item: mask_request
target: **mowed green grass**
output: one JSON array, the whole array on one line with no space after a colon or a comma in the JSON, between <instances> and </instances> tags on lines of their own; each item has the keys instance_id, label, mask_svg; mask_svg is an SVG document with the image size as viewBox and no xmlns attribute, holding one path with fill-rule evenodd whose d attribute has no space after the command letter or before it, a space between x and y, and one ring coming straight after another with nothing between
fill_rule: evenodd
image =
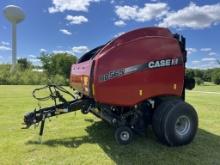
<instances>
[{"instance_id":1,"label":"mowed green grass","mask_svg":"<svg viewBox=\"0 0 220 165\"><path fill-rule=\"evenodd\" d=\"M211 83L205 82L205 84L200 86L196 86L194 90L192 91L201 91L216 92L220 92L220 85L215 85Z\"/></svg>"},{"instance_id":2,"label":"mowed green grass","mask_svg":"<svg viewBox=\"0 0 220 165\"><path fill-rule=\"evenodd\" d=\"M117 145L113 137L114 129L110 126L91 115L82 115L80 112L68 114L53 118L51 122L46 122L45 133L42 144L38 144L38 134L39 128L35 129L32 127L27 130L22 130L21 125L24 113L33 110L38 103L32 98L31 93L36 86L0 86L0 165L9 164L70 164L123 164L127 165L132 164L214 164L220 164L220 95L194 92L187 92L186 97L188 102L194 106L198 113L199 117L199 129L195 139L192 143L186 146L172 148L159 144L149 127L146 137L141 137L137 136L135 140L132 144L124 146ZM220 92L220 86L208 86L196 87L196 90L200 90Z\"/></svg>"}]
</instances>

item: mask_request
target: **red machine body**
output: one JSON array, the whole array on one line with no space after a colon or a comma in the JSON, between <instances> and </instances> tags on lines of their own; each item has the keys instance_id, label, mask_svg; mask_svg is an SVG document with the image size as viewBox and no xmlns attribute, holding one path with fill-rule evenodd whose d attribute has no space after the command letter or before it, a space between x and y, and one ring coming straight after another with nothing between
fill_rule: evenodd
<instances>
[{"instance_id":1,"label":"red machine body","mask_svg":"<svg viewBox=\"0 0 220 165\"><path fill-rule=\"evenodd\" d=\"M179 146L189 144L195 137L198 126L198 116L194 108L189 104L185 102L185 89L192 90L195 86L195 79L185 76L185 65L187 57L187 53L185 47L185 38L177 34L172 34L167 28L142 28L126 33L104 45L98 47L85 54L78 60L77 64L73 64L71 68L70 85L77 90L73 95L66 89L56 85L49 85L45 87L34 89L33 96L38 100L44 100L50 98L54 101L54 106L39 109L29 113L24 116L24 122L27 128L34 124L41 122L39 135L42 136L44 127L45 119L50 117L77 111L80 110L84 114L91 113L112 125L116 128L114 135L116 142L123 145L131 143L133 138L133 132L143 135L150 124L154 132L159 141L170 146ZM35 96L35 92L45 88L49 88L50 96L41 98ZM69 101L63 97L63 93L68 95L74 99Z\"/></svg>"},{"instance_id":2,"label":"red machine body","mask_svg":"<svg viewBox=\"0 0 220 165\"><path fill-rule=\"evenodd\" d=\"M144 100L159 96L168 95L181 96L184 89L184 75L185 69L184 54L180 46L179 42L167 28L142 28L124 34L101 47L94 52L90 52L76 64L72 64L70 79L70 85L74 88L86 95L93 98L96 102L114 105L127 106L132 106Z\"/></svg>"}]
</instances>

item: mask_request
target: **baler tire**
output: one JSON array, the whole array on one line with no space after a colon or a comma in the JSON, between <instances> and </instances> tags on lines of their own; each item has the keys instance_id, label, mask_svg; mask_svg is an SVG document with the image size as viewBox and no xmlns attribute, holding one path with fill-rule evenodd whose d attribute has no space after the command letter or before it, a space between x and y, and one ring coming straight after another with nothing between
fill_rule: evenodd
<instances>
[{"instance_id":1,"label":"baler tire","mask_svg":"<svg viewBox=\"0 0 220 165\"><path fill-rule=\"evenodd\" d=\"M158 139L161 143L165 144L167 143L164 135L163 122L162 124L163 120L163 119L166 113L171 109L172 109L173 105L178 104L176 103L183 101L179 99L172 99L174 100L169 100L162 102L154 112L152 120L152 128L154 133Z\"/></svg>"},{"instance_id":2,"label":"baler tire","mask_svg":"<svg viewBox=\"0 0 220 165\"><path fill-rule=\"evenodd\" d=\"M133 131L131 130L132 129L126 126L120 126L122 127L118 127L115 131L114 137L115 137L116 142L121 145L126 145L132 142L133 138Z\"/></svg>"},{"instance_id":3,"label":"baler tire","mask_svg":"<svg viewBox=\"0 0 220 165\"><path fill-rule=\"evenodd\" d=\"M189 104L183 101L176 104L165 114L165 115L162 122L163 124L164 134L166 141L169 146L179 146L189 144L194 138L196 134L198 126L198 117L196 112L194 108Z\"/></svg>"}]
</instances>

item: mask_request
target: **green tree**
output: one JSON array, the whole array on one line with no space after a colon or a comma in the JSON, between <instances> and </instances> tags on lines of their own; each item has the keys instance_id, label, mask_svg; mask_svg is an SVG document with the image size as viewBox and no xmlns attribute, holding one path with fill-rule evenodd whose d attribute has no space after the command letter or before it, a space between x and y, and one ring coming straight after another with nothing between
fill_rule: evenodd
<instances>
[{"instance_id":1,"label":"green tree","mask_svg":"<svg viewBox=\"0 0 220 165\"><path fill-rule=\"evenodd\" d=\"M203 78L203 74L204 74L202 70L196 69L194 71L194 76L198 78L198 77L202 79Z\"/></svg>"},{"instance_id":2,"label":"green tree","mask_svg":"<svg viewBox=\"0 0 220 165\"><path fill-rule=\"evenodd\" d=\"M17 60L18 66L23 70L31 68L32 66L31 62L30 62L25 58L21 58Z\"/></svg>"},{"instance_id":3,"label":"green tree","mask_svg":"<svg viewBox=\"0 0 220 165\"><path fill-rule=\"evenodd\" d=\"M195 77L195 81L197 85L203 85L204 83L204 81L199 77Z\"/></svg>"},{"instance_id":4,"label":"green tree","mask_svg":"<svg viewBox=\"0 0 220 165\"><path fill-rule=\"evenodd\" d=\"M17 65L15 70L12 74L10 71L10 69L11 65L0 64L0 85L34 85L47 84L48 82L48 78L47 74L43 72L33 71L33 69L32 68L24 69L20 69L22 68L18 65Z\"/></svg>"},{"instance_id":5,"label":"green tree","mask_svg":"<svg viewBox=\"0 0 220 165\"><path fill-rule=\"evenodd\" d=\"M41 56L39 57L42 63L43 67L43 69L47 72L49 77L53 76L57 74L61 75L65 78L68 78L70 74L71 66L74 63L76 63L77 59L76 57L70 54L66 53L59 53L55 54L41 54Z\"/></svg>"},{"instance_id":6,"label":"green tree","mask_svg":"<svg viewBox=\"0 0 220 165\"><path fill-rule=\"evenodd\" d=\"M193 69L186 69L186 74L185 72L186 76L187 77L191 79L195 77Z\"/></svg>"},{"instance_id":7,"label":"green tree","mask_svg":"<svg viewBox=\"0 0 220 165\"><path fill-rule=\"evenodd\" d=\"M217 70L213 71L212 76L212 82L218 85L220 84L220 69L215 69Z\"/></svg>"},{"instance_id":8,"label":"green tree","mask_svg":"<svg viewBox=\"0 0 220 165\"><path fill-rule=\"evenodd\" d=\"M202 78L204 81L211 82L212 77L211 79L212 75L213 69L206 69L208 70L204 70L203 78Z\"/></svg>"}]
</instances>

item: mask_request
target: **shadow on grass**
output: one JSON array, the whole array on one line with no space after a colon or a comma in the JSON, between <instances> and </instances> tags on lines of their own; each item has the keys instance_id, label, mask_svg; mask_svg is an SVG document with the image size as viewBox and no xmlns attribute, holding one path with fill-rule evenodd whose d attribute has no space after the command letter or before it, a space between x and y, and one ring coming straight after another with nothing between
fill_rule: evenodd
<instances>
[{"instance_id":1,"label":"shadow on grass","mask_svg":"<svg viewBox=\"0 0 220 165\"><path fill-rule=\"evenodd\" d=\"M101 121L95 122L88 120L87 122L93 123L85 129L89 134L86 136L63 138L65 139L56 139L45 141L41 144L53 147L64 146L70 148L76 148L83 144L98 144L108 156L110 158L117 164L148 164L146 163L155 164L219 164L220 160L220 136L215 135L206 131L200 128L194 141L190 144L185 146L177 147L170 147L163 145L158 142L153 134L151 129L148 130L147 137L143 137L137 136L133 143L125 146L117 145L113 137L114 133L114 129L106 123ZM34 141L28 141L27 144L39 144L38 142Z\"/></svg>"}]
</instances>

